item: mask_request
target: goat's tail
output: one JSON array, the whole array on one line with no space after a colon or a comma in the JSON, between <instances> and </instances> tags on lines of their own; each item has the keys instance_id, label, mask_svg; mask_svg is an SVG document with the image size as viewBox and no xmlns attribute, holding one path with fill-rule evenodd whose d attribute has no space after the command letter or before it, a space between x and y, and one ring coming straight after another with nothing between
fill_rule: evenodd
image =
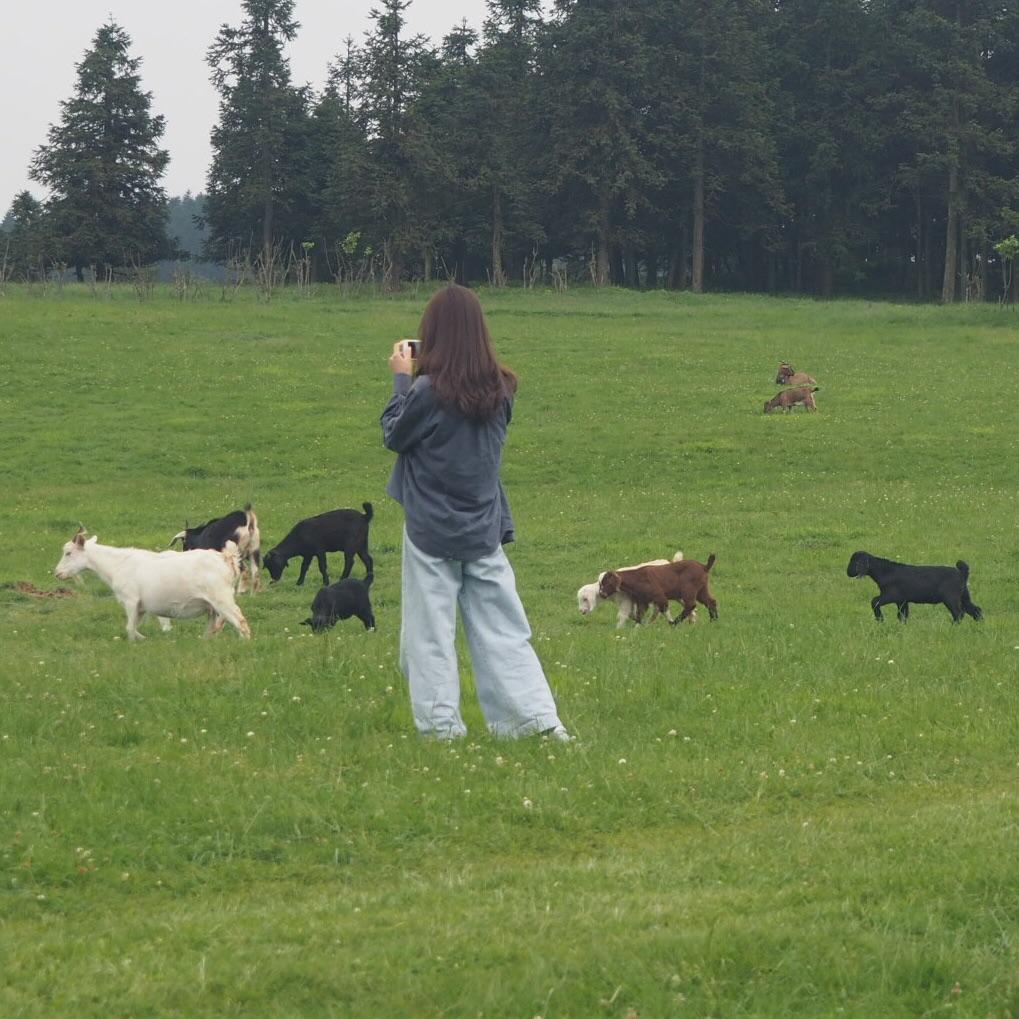
<instances>
[{"instance_id":1,"label":"goat's tail","mask_svg":"<svg viewBox=\"0 0 1019 1019\"><path fill-rule=\"evenodd\" d=\"M243 511L246 517L246 527L252 532L257 531L258 527L257 517L252 507L252 503L249 502L245 504Z\"/></svg>"},{"instance_id":2,"label":"goat's tail","mask_svg":"<svg viewBox=\"0 0 1019 1019\"><path fill-rule=\"evenodd\" d=\"M672 562L678 562L683 560L683 552L678 549L672 558Z\"/></svg>"},{"instance_id":3,"label":"goat's tail","mask_svg":"<svg viewBox=\"0 0 1019 1019\"><path fill-rule=\"evenodd\" d=\"M371 502L365 502L361 505L363 505L364 514L366 518L366 522L370 522L373 517L373 508Z\"/></svg>"},{"instance_id":4,"label":"goat's tail","mask_svg":"<svg viewBox=\"0 0 1019 1019\"><path fill-rule=\"evenodd\" d=\"M232 540L227 540L220 554L230 569L235 579L240 577L241 570L241 562L239 550L237 543Z\"/></svg>"},{"instance_id":5,"label":"goat's tail","mask_svg":"<svg viewBox=\"0 0 1019 1019\"><path fill-rule=\"evenodd\" d=\"M811 393L815 393L821 390L819 386L813 386L811 389Z\"/></svg>"},{"instance_id":6,"label":"goat's tail","mask_svg":"<svg viewBox=\"0 0 1019 1019\"><path fill-rule=\"evenodd\" d=\"M708 572L710 571L715 563L717 558L715 553L711 553L705 565L705 571Z\"/></svg>"},{"instance_id":7,"label":"goat's tail","mask_svg":"<svg viewBox=\"0 0 1019 1019\"><path fill-rule=\"evenodd\" d=\"M964 584L968 582L968 578L970 570L968 565L965 561L959 560L956 564L956 568L961 574L963 578Z\"/></svg>"}]
</instances>

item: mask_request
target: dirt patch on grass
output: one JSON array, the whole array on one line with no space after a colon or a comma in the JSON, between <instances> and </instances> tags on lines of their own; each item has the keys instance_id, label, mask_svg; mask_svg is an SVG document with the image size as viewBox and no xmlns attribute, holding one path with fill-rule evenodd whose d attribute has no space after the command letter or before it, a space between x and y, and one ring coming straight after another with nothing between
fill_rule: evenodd
<instances>
[{"instance_id":1,"label":"dirt patch on grass","mask_svg":"<svg viewBox=\"0 0 1019 1019\"><path fill-rule=\"evenodd\" d=\"M69 589L61 587L50 590L44 590L37 587L33 583L23 581L0 584L0 588L9 589L28 596L39 598L65 598L74 596L75 592Z\"/></svg>"}]
</instances>

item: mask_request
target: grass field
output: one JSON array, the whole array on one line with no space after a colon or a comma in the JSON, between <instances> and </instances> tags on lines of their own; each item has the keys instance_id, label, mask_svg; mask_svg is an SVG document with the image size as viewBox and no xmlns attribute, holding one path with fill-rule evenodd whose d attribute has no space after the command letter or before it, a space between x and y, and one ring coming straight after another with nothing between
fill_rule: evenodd
<instances>
[{"instance_id":1,"label":"grass field","mask_svg":"<svg viewBox=\"0 0 1019 1019\"><path fill-rule=\"evenodd\" d=\"M523 380L503 470L519 533L511 554L541 654L574 745L494 741L485 734L465 671L467 741L450 747L416 739L397 662L400 510L382 492L391 463L377 426L390 386L385 361L392 340L415 329L424 296L215 301L96 299L70 289L43 300L15 289L0 299L1 582L56 587L51 571L80 520L106 543L159 548L184 524L254 501L267 548L303 515L373 501L377 633L351 621L318 638L301 627L318 580L297 589L295 563L274 590L241 601L255 638L201 640L198 619L128 645L120 606L92 575L63 601L0 589L0 1016L55 1016L770 1017L1019 1017L1019 544L1016 533L1019 318L998 310L608 292L482 294L498 347ZM702 561L713 550L720 622L615 631L612 606L581 618L573 593L602 569L679 550ZM871 618L872 582L850 582L844 568L855 548L914 562L970 562L972 592L987 620L953 627L943 608L916 606L908 626ZM781 358L819 378L819 414L762 415Z\"/></svg>"}]
</instances>

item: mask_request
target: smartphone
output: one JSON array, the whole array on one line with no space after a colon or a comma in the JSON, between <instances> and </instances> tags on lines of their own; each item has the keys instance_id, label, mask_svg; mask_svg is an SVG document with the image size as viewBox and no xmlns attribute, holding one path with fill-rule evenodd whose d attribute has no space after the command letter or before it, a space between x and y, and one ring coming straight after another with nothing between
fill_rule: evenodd
<instances>
[{"instance_id":1,"label":"smartphone","mask_svg":"<svg viewBox=\"0 0 1019 1019\"><path fill-rule=\"evenodd\" d=\"M406 346L406 349L412 359L417 359L420 346L420 341L416 339L406 339L402 341Z\"/></svg>"}]
</instances>

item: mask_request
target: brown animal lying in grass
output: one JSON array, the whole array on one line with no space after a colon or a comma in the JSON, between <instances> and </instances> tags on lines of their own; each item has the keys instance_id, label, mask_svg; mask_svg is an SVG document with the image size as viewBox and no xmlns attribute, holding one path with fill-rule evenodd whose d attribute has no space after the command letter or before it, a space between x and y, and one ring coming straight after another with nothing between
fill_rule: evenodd
<instances>
[{"instance_id":1,"label":"brown animal lying in grass","mask_svg":"<svg viewBox=\"0 0 1019 1019\"><path fill-rule=\"evenodd\" d=\"M789 362L782 362L779 367L775 381L776 385L811 385L816 383L816 379L804 372L797 372Z\"/></svg>"},{"instance_id":2,"label":"brown animal lying in grass","mask_svg":"<svg viewBox=\"0 0 1019 1019\"><path fill-rule=\"evenodd\" d=\"M790 410L794 405L802 403L809 410L817 410L816 404L813 394L819 390L818 386L783 390L774 397L766 402L764 406L764 412L767 413L780 406L785 410Z\"/></svg>"},{"instance_id":3,"label":"brown animal lying in grass","mask_svg":"<svg viewBox=\"0 0 1019 1019\"><path fill-rule=\"evenodd\" d=\"M708 575L717 558L712 552L706 565L694 560L675 561L664 565L649 566L628 570L624 573L609 571L599 581L599 595L602 599L611 597L620 590L631 598L637 607L635 618L639 624L648 605L654 605L659 614L669 614L669 601L681 601L684 609L677 619L670 618L672 625L691 617L695 612L697 601L706 606L712 621L718 618L717 603L709 590Z\"/></svg>"}]
</instances>

